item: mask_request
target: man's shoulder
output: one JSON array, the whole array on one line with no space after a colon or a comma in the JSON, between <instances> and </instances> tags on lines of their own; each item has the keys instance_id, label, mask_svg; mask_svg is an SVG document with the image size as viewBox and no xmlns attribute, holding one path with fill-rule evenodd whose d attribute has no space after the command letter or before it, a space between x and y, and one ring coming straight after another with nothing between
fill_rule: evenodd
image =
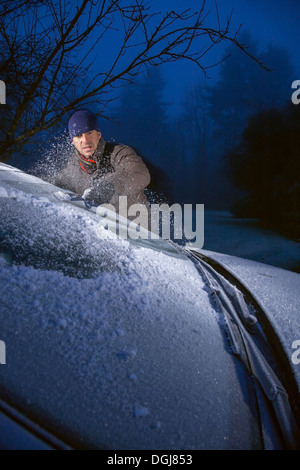
<instances>
[{"instance_id":1,"label":"man's shoulder","mask_svg":"<svg viewBox=\"0 0 300 470\"><path fill-rule=\"evenodd\" d=\"M131 146L127 144L111 142L107 142L107 144L106 145L108 150L110 150L110 152L109 153L115 156L119 155L123 155L122 156L131 154L132 155L137 155L137 151Z\"/></svg>"},{"instance_id":2,"label":"man's shoulder","mask_svg":"<svg viewBox=\"0 0 300 470\"><path fill-rule=\"evenodd\" d=\"M117 143L119 144L115 144L117 145L115 146L117 150L124 150L128 151L128 150L133 152L136 153L137 153L137 152L134 147L131 146L127 144L121 143Z\"/></svg>"},{"instance_id":3,"label":"man's shoulder","mask_svg":"<svg viewBox=\"0 0 300 470\"><path fill-rule=\"evenodd\" d=\"M103 140L102 147L103 151L111 150L130 149L134 151L136 150L131 146L122 142L117 141L113 140L107 140L101 139ZM99 147L101 147L101 141L99 144Z\"/></svg>"},{"instance_id":4,"label":"man's shoulder","mask_svg":"<svg viewBox=\"0 0 300 470\"><path fill-rule=\"evenodd\" d=\"M135 149L129 145L113 141L105 141L104 147L102 153L102 157L110 158L110 161L113 166L118 166L119 163L127 157L131 157L133 156L137 157L137 153Z\"/></svg>"}]
</instances>

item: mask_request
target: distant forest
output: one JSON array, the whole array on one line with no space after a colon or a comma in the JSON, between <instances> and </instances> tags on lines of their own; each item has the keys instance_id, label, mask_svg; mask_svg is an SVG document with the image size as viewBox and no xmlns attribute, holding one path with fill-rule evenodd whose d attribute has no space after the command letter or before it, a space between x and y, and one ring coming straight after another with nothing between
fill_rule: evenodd
<instances>
[{"instance_id":1,"label":"distant forest","mask_svg":"<svg viewBox=\"0 0 300 470\"><path fill-rule=\"evenodd\" d=\"M300 239L300 107L291 103L291 85L294 78L294 70L286 50L270 45L266 51L259 51L249 33L244 33L243 42L248 43L254 54L263 58L268 70L263 69L234 47L230 45L225 52L226 60L221 64L218 82L212 86L205 85L205 80L186 92L181 113L175 117L168 114L168 104L164 100L165 81L159 69L153 69L150 74L142 77L137 84L123 88L114 115L117 124L103 122L103 131L106 139L114 139L134 146L141 155L163 170L166 194L170 201L185 203L204 203L206 208L230 210L237 217L254 217L260 219L264 225L271 227L295 239Z\"/></svg>"}]
</instances>

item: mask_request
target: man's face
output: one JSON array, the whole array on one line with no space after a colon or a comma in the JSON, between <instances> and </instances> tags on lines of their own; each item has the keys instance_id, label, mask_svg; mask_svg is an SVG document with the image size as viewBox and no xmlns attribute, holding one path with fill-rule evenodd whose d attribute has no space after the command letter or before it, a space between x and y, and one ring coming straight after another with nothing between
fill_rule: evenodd
<instances>
[{"instance_id":1,"label":"man's face","mask_svg":"<svg viewBox=\"0 0 300 470\"><path fill-rule=\"evenodd\" d=\"M78 136L73 137L72 141L77 150L84 156L87 157L91 157L96 149L98 145L99 141L101 137L101 133L99 131L93 130L82 134Z\"/></svg>"}]
</instances>

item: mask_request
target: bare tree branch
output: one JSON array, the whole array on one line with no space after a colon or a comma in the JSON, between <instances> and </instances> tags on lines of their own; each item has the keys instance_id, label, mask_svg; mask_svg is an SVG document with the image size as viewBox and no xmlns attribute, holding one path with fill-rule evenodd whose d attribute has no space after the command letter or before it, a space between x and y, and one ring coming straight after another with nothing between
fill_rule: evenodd
<instances>
[{"instance_id":1,"label":"bare tree branch","mask_svg":"<svg viewBox=\"0 0 300 470\"><path fill-rule=\"evenodd\" d=\"M11 0L3 0L0 9L0 45L4 52L0 59L0 75L10 86L12 103L1 123L0 159L4 160L11 151L21 147L37 134L59 124L68 112L78 106L92 101L101 105L103 117L107 117L104 113L104 109L111 100L109 94L114 88L133 81L142 69L180 60L192 61L205 73L210 66L204 64L203 59L214 47L225 41L234 44L261 66L262 62L251 54L245 45L239 43L237 32L230 34L230 17L222 27L216 2L216 26L207 26L208 14L203 1L198 12L192 12L190 8L182 11L157 12L152 10L151 3L143 0L103 0L96 2L89 0L79 0L76 5L68 0L30 0L24 0L17 3ZM108 64L101 62L101 71L92 72L94 59L92 54L101 56L101 50L109 41L118 44ZM84 87L78 85L83 76L86 83Z\"/></svg>"}]
</instances>

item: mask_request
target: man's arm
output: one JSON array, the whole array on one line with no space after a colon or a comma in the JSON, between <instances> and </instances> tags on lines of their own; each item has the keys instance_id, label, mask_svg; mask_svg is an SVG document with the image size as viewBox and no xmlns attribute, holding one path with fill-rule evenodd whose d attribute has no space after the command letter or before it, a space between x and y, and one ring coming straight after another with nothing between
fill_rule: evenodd
<instances>
[{"instance_id":1,"label":"man's arm","mask_svg":"<svg viewBox=\"0 0 300 470\"><path fill-rule=\"evenodd\" d=\"M54 183L57 186L71 191L78 194L82 195L86 189L92 185L92 178L87 178L87 177L78 165L74 164L74 163L71 159L66 166L56 175Z\"/></svg>"},{"instance_id":2,"label":"man's arm","mask_svg":"<svg viewBox=\"0 0 300 470\"><path fill-rule=\"evenodd\" d=\"M116 172L110 175L110 182L114 185L115 191L114 197L118 197L120 195L126 195L130 201L134 201L144 190L149 184L151 179L149 171L142 159L135 151L132 147L124 145L117 145L114 150L111 156L111 162Z\"/></svg>"}]
</instances>

